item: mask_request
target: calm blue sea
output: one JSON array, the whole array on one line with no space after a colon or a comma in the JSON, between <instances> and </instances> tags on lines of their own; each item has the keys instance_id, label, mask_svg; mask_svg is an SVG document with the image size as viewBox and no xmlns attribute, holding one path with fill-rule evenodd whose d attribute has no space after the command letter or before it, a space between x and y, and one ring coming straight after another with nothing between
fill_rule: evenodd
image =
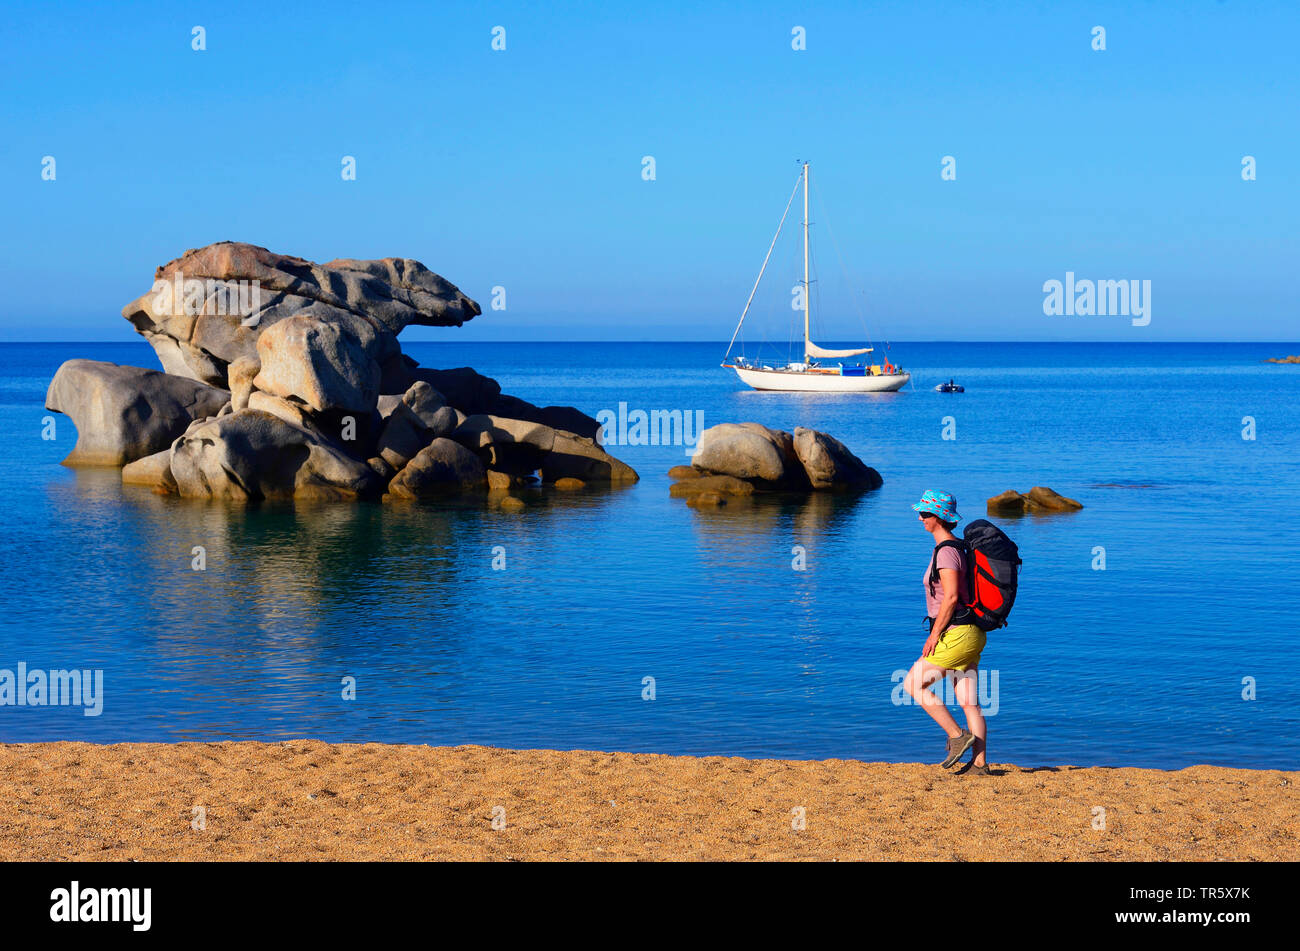
<instances>
[{"instance_id":1,"label":"calm blue sea","mask_svg":"<svg viewBox=\"0 0 1300 951\"><path fill-rule=\"evenodd\" d=\"M774 427L812 426L837 436L885 476L882 490L856 499L823 498L701 513L668 496L667 468L687 460L686 446L611 446L643 479L631 488L538 500L521 516L490 511L483 504L266 506L249 509L165 498L120 485L115 471L72 471L57 465L76 440L71 421L58 416L56 441L42 441L43 394L58 364L74 356L156 367L144 344L0 344L1 667L103 669L104 711L0 706L0 740L190 740L287 738L935 762L944 736L917 707L896 704L897 681L923 643L921 583L931 543L908 507L927 487L953 491L966 518L982 516L984 498L1042 483L1086 503L1079 514L1002 521L1026 560L1012 626L991 634L984 656L992 761L1025 764L1300 767L1300 692L1295 618L1300 537L1300 366L1270 366L1263 358L1300 352L1300 344L895 344L890 355L914 373L914 388L897 394L849 397L752 393L717 365L723 346L707 344L406 344L425 366L474 366L523 399L601 409L701 411L704 425L752 419ZM952 375L968 388L961 396L930 391ZM206 571L191 570L192 547L206 548ZM342 699L344 678L355 678L355 699Z\"/></svg>"}]
</instances>

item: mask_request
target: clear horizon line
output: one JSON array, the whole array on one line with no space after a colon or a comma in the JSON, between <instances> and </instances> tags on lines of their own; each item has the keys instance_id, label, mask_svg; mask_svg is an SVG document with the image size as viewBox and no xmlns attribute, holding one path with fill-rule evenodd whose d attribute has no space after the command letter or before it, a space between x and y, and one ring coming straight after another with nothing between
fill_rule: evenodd
<instances>
[{"instance_id":1,"label":"clear horizon line","mask_svg":"<svg viewBox=\"0 0 1300 951\"><path fill-rule=\"evenodd\" d=\"M1036 340L1014 339L935 339L897 340L881 346L952 344L1009 345L1040 344L1107 344L1130 345L1193 344L1246 344L1300 346L1300 340L1250 340L1211 338L1187 338L1179 339L1138 341L1105 339ZM552 345L599 343L620 344L710 344L723 345L723 341L666 339L623 339L595 338L552 340L524 339L502 340L470 339L451 340L409 339L400 342L410 344L441 344ZM148 344L144 339L126 340L80 339L32 340L12 340L0 339L0 345L101 345ZM757 346L782 346L771 342Z\"/></svg>"}]
</instances>

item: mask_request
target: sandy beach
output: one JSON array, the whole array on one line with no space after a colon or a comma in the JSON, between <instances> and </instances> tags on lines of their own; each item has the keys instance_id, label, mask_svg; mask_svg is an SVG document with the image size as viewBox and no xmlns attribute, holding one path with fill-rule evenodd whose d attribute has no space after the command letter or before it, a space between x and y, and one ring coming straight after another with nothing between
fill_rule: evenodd
<instances>
[{"instance_id":1,"label":"sandy beach","mask_svg":"<svg viewBox=\"0 0 1300 951\"><path fill-rule=\"evenodd\" d=\"M1300 773L1199 766L1173 771L1130 768L1029 767L995 763L990 778L944 771L933 765L670 756L642 754L291 741L107 745L60 743L0 745L0 858L7 860L965 860L1293 860L1300 827Z\"/></svg>"}]
</instances>

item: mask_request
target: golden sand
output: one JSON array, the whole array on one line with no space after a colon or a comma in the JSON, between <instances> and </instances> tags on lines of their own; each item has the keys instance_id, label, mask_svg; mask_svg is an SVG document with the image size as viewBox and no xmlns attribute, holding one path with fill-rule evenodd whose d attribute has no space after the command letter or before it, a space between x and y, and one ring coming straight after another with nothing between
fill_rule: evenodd
<instances>
[{"instance_id":1,"label":"golden sand","mask_svg":"<svg viewBox=\"0 0 1300 951\"><path fill-rule=\"evenodd\" d=\"M7 860L361 860L734 859L747 860L1290 860L1300 851L1300 773L1199 766L1173 771L1131 768L1023 767L994 763L994 776L980 777L920 764L766 760L574 751L514 751L473 746L449 748L297 741L154 744L41 743L0 745L0 858Z\"/></svg>"}]
</instances>

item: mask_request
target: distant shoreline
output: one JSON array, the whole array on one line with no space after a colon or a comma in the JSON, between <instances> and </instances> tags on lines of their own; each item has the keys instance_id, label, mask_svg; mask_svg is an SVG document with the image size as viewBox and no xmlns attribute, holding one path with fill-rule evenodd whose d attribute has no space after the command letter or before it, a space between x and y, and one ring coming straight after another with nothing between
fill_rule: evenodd
<instances>
[{"instance_id":1,"label":"distant shoreline","mask_svg":"<svg viewBox=\"0 0 1300 951\"><path fill-rule=\"evenodd\" d=\"M994 776L978 777L923 764L868 763L850 760L802 761L571 751L298 742L253 742L100 744L61 742L0 745L0 860L21 860L801 860L1290 861L1300 826L1294 795L1300 772L1197 766L1176 770L1098 767L1024 767L993 762Z\"/></svg>"}]
</instances>

